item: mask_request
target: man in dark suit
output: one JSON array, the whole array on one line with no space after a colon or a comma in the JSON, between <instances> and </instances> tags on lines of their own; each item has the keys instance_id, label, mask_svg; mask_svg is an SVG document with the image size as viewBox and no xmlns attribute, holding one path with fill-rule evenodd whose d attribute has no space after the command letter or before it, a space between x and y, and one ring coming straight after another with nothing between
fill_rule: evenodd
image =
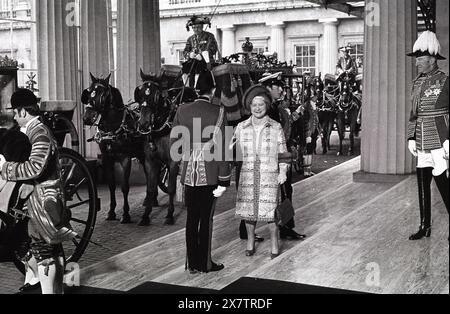
<instances>
[{"instance_id":1,"label":"man in dark suit","mask_svg":"<svg viewBox=\"0 0 450 314\"><path fill-rule=\"evenodd\" d=\"M225 157L225 129L227 122L224 106L218 106L210 103L215 91L215 79L210 71L206 70L199 75L196 88L200 97L194 102L180 107L176 115L171 136L172 140L171 151L172 157L175 161L179 155L182 159L182 171L181 182L185 187L185 201L187 209L186 241L187 247L187 266L191 273L219 271L225 267L221 264L213 263L211 256L213 219L216 200L222 196L230 184L231 176L231 168Z\"/></svg>"},{"instance_id":2,"label":"man in dark suit","mask_svg":"<svg viewBox=\"0 0 450 314\"><path fill-rule=\"evenodd\" d=\"M266 87L271 94L273 101L272 107L269 116L282 125L286 140L288 141L291 137L293 119L290 111L283 97L285 85L282 75L282 73L274 73L276 74L266 75L258 82ZM285 225L280 227L280 238L286 240L291 240L296 241L305 239L307 235L300 234L295 231L295 222L293 218ZM292 201L293 188L292 185L292 167L290 167L287 174L288 176L286 183L283 185L287 195L282 194L282 200L288 199ZM289 151L292 148L288 147Z\"/></svg>"}]
</instances>

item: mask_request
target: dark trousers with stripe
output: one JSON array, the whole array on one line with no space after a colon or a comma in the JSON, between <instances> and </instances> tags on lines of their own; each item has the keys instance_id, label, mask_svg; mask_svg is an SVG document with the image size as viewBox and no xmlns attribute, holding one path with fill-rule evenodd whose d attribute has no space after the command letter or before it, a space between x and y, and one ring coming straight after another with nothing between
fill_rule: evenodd
<instances>
[{"instance_id":1,"label":"dark trousers with stripe","mask_svg":"<svg viewBox=\"0 0 450 314\"><path fill-rule=\"evenodd\" d=\"M287 194L282 193L281 197L283 202L287 199L289 199L292 203L293 187L292 183L293 179L293 171L292 167L290 167L287 173L287 180L284 185L284 189L286 193ZM284 231L295 228L295 222L293 217L285 226L281 227L280 226L280 231Z\"/></svg>"},{"instance_id":2,"label":"dark trousers with stripe","mask_svg":"<svg viewBox=\"0 0 450 314\"><path fill-rule=\"evenodd\" d=\"M210 270L212 265L211 256L211 249L213 222L213 218L215 209L215 199L213 192L218 186L194 187L186 186L185 191L185 199L187 210L186 237L188 268L206 272Z\"/></svg>"}]
</instances>

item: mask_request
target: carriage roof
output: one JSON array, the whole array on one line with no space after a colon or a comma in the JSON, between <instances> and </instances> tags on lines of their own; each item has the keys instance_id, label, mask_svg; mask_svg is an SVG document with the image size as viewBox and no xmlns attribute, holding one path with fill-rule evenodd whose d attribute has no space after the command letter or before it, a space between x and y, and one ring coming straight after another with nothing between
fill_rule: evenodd
<instances>
[{"instance_id":1,"label":"carriage roof","mask_svg":"<svg viewBox=\"0 0 450 314\"><path fill-rule=\"evenodd\" d=\"M40 110L43 112L72 112L76 109L77 105L77 102L73 101L66 100L62 101L41 101L40 106Z\"/></svg>"}]
</instances>

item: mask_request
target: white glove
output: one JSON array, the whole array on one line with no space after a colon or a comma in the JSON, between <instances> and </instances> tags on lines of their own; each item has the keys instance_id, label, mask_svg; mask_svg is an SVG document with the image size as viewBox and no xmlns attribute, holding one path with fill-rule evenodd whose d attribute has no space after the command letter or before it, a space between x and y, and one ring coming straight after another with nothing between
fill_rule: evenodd
<instances>
[{"instance_id":1,"label":"white glove","mask_svg":"<svg viewBox=\"0 0 450 314\"><path fill-rule=\"evenodd\" d=\"M190 58L192 59L196 58L196 54L193 52L192 51L189 55Z\"/></svg>"},{"instance_id":2,"label":"white glove","mask_svg":"<svg viewBox=\"0 0 450 314\"><path fill-rule=\"evenodd\" d=\"M202 61L203 59L202 55L200 54L199 54L195 57L198 61Z\"/></svg>"},{"instance_id":3,"label":"white glove","mask_svg":"<svg viewBox=\"0 0 450 314\"><path fill-rule=\"evenodd\" d=\"M286 183L287 179L287 175L284 173L280 173L278 177L278 184L280 185L284 185L282 184Z\"/></svg>"},{"instance_id":4,"label":"white glove","mask_svg":"<svg viewBox=\"0 0 450 314\"><path fill-rule=\"evenodd\" d=\"M213 194L215 198L219 198L222 197L225 192L226 192L227 188L225 187L219 186L214 192L213 190Z\"/></svg>"},{"instance_id":5,"label":"white glove","mask_svg":"<svg viewBox=\"0 0 450 314\"><path fill-rule=\"evenodd\" d=\"M312 137L307 137L306 142L307 144L311 144L312 142Z\"/></svg>"},{"instance_id":6,"label":"white glove","mask_svg":"<svg viewBox=\"0 0 450 314\"><path fill-rule=\"evenodd\" d=\"M6 160L3 155L0 154L0 174L1 172L3 167L6 162Z\"/></svg>"},{"instance_id":7,"label":"white glove","mask_svg":"<svg viewBox=\"0 0 450 314\"><path fill-rule=\"evenodd\" d=\"M448 141L447 139L444 143L443 148L444 146L445 156L446 157L448 158Z\"/></svg>"},{"instance_id":8,"label":"white glove","mask_svg":"<svg viewBox=\"0 0 450 314\"><path fill-rule=\"evenodd\" d=\"M419 156L418 155L417 149L416 142L415 140L409 140L408 145L409 150L411 154L415 157Z\"/></svg>"}]
</instances>

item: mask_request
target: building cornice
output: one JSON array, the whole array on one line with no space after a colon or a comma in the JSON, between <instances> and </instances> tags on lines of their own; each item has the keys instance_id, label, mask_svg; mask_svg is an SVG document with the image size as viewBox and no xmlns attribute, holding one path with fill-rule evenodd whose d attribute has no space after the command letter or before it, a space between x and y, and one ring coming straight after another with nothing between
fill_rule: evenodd
<instances>
[{"instance_id":1,"label":"building cornice","mask_svg":"<svg viewBox=\"0 0 450 314\"><path fill-rule=\"evenodd\" d=\"M283 0L281 1L273 1L258 3L247 3L231 5L225 5L217 7L216 15L228 14L243 13L265 12L270 11L275 11L308 8L319 8L319 6L314 4L309 3L305 1ZM189 7L169 9L162 9L160 12L160 19L167 19L181 17L188 17L194 14L201 15L211 15L211 6L206 6L202 7Z\"/></svg>"},{"instance_id":2,"label":"building cornice","mask_svg":"<svg viewBox=\"0 0 450 314\"><path fill-rule=\"evenodd\" d=\"M250 41L266 41L270 39L270 36L250 36ZM238 38L238 41L241 42L245 42L246 40L246 38Z\"/></svg>"},{"instance_id":3,"label":"building cornice","mask_svg":"<svg viewBox=\"0 0 450 314\"><path fill-rule=\"evenodd\" d=\"M13 23L13 28L14 30L27 29L31 29L33 23L29 22L17 22ZM9 30L10 30L11 26L11 23L9 22L4 22L0 21L0 31Z\"/></svg>"},{"instance_id":4,"label":"building cornice","mask_svg":"<svg viewBox=\"0 0 450 314\"><path fill-rule=\"evenodd\" d=\"M364 32L340 32L339 35L342 36L364 36Z\"/></svg>"},{"instance_id":5,"label":"building cornice","mask_svg":"<svg viewBox=\"0 0 450 314\"><path fill-rule=\"evenodd\" d=\"M322 37L324 35L320 34L306 34L302 35L293 35L287 36L287 38L292 40L307 39L318 39Z\"/></svg>"}]
</instances>

